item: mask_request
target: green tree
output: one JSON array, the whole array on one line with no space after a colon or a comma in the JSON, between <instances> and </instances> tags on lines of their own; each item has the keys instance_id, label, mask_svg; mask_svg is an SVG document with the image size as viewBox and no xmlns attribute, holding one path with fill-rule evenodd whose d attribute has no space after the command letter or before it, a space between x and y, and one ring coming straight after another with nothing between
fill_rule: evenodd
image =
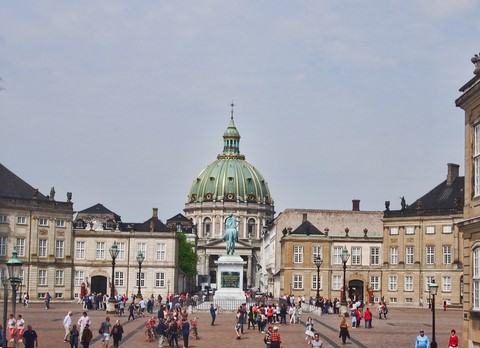
<instances>
[{"instance_id":1,"label":"green tree","mask_svg":"<svg viewBox=\"0 0 480 348\"><path fill-rule=\"evenodd\" d=\"M185 233L178 233L179 241L179 264L180 268L188 277L192 277L198 274L196 268L198 260L198 256L194 251L194 243L187 241Z\"/></svg>"}]
</instances>

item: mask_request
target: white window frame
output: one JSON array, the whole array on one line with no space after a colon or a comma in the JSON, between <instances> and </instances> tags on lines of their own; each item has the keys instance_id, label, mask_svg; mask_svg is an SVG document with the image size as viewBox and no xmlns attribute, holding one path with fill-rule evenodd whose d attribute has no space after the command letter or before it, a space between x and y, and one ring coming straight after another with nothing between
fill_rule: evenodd
<instances>
[{"instance_id":1,"label":"white window frame","mask_svg":"<svg viewBox=\"0 0 480 348\"><path fill-rule=\"evenodd\" d=\"M343 282L342 280L342 276L340 275L333 275L332 278L332 290L341 290Z\"/></svg>"},{"instance_id":2,"label":"white window frame","mask_svg":"<svg viewBox=\"0 0 480 348\"><path fill-rule=\"evenodd\" d=\"M64 286L64 271L62 270L55 270L55 286Z\"/></svg>"},{"instance_id":3,"label":"white window frame","mask_svg":"<svg viewBox=\"0 0 480 348\"><path fill-rule=\"evenodd\" d=\"M74 276L74 286L81 286L81 285L84 281L85 278L84 273L85 275L84 271L75 271Z\"/></svg>"},{"instance_id":4,"label":"white window frame","mask_svg":"<svg viewBox=\"0 0 480 348\"><path fill-rule=\"evenodd\" d=\"M375 266L381 265L380 264L380 247L370 247L370 265Z\"/></svg>"},{"instance_id":5,"label":"white window frame","mask_svg":"<svg viewBox=\"0 0 480 348\"><path fill-rule=\"evenodd\" d=\"M434 265L435 263L435 246L426 246L426 251L425 258L426 256L425 263L428 265Z\"/></svg>"},{"instance_id":6,"label":"white window frame","mask_svg":"<svg viewBox=\"0 0 480 348\"><path fill-rule=\"evenodd\" d=\"M399 233L399 228L397 227L390 227L390 235L398 235Z\"/></svg>"},{"instance_id":7,"label":"white window frame","mask_svg":"<svg viewBox=\"0 0 480 348\"><path fill-rule=\"evenodd\" d=\"M21 225L25 225L27 224L26 219L26 217L24 216L18 216L17 219L17 224Z\"/></svg>"},{"instance_id":8,"label":"white window frame","mask_svg":"<svg viewBox=\"0 0 480 348\"><path fill-rule=\"evenodd\" d=\"M414 279L412 275L405 275L405 285L404 290L409 292L414 291Z\"/></svg>"},{"instance_id":9,"label":"white window frame","mask_svg":"<svg viewBox=\"0 0 480 348\"><path fill-rule=\"evenodd\" d=\"M166 243L160 242L159 241L156 245L156 261L166 261Z\"/></svg>"},{"instance_id":10,"label":"white window frame","mask_svg":"<svg viewBox=\"0 0 480 348\"><path fill-rule=\"evenodd\" d=\"M114 282L115 286L122 287L124 286L124 272L120 271L115 271Z\"/></svg>"},{"instance_id":11,"label":"white window frame","mask_svg":"<svg viewBox=\"0 0 480 348\"><path fill-rule=\"evenodd\" d=\"M144 287L145 285L145 272L141 272L140 275L140 287ZM138 289L139 283L139 272L136 272L136 286Z\"/></svg>"},{"instance_id":12,"label":"white window frame","mask_svg":"<svg viewBox=\"0 0 480 348\"><path fill-rule=\"evenodd\" d=\"M342 256L343 247L341 246L333 246L333 257L332 264L337 265L339 265L343 264L341 256Z\"/></svg>"},{"instance_id":13,"label":"white window frame","mask_svg":"<svg viewBox=\"0 0 480 348\"><path fill-rule=\"evenodd\" d=\"M376 275L372 275L371 277L370 275L370 285L373 289L375 291L380 291L381 288L380 287L381 282L380 281L380 276Z\"/></svg>"},{"instance_id":14,"label":"white window frame","mask_svg":"<svg viewBox=\"0 0 480 348\"><path fill-rule=\"evenodd\" d=\"M442 248L443 259L443 263L444 265L448 265L452 264L452 246L450 245L443 245Z\"/></svg>"},{"instance_id":15,"label":"white window frame","mask_svg":"<svg viewBox=\"0 0 480 348\"><path fill-rule=\"evenodd\" d=\"M145 242L137 242L137 251L136 255L137 255L141 252L143 254L145 261L147 258L147 243Z\"/></svg>"},{"instance_id":16,"label":"white window frame","mask_svg":"<svg viewBox=\"0 0 480 348\"><path fill-rule=\"evenodd\" d=\"M16 242L17 253L19 257L24 257L25 255L26 239L24 238L18 238L17 237Z\"/></svg>"},{"instance_id":17,"label":"white window frame","mask_svg":"<svg viewBox=\"0 0 480 348\"><path fill-rule=\"evenodd\" d=\"M46 227L50 226L49 225L49 221L48 218L40 217L38 220L38 222L39 226Z\"/></svg>"},{"instance_id":18,"label":"white window frame","mask_svg":"<svg viewBox=\"0 0 480 348\"><path fill-rule=\"evenodd\" d=\"M155 287L158 288L164 288L165 286L166 280L166 276L164 272L156 272L155 275Z\"/></svg>"},{"instance_id":19,"label":"white window frame","mask_svg":"<svg viewBox=\"0 0 480 348\"><path fill-rule=\"evenodd\" d=\"M300 290L304 289L303 280L303 275L301 274L294 274L293 277L293 289L296 290Z\"/></svg>"},{"instance_id":20,"label":"white window frame","mask_svg":"<svg viewBox=\"0 0 480 348\"><path fill-rule=\"evenodd\" d=\"M39 239L38 242L38 257L47 257L48 243L46 239Z\"/></svg>"},{"instance_id":21,"label":"white window frame","mask_svg":"<svg viewBox=\"0 0 480 348\"><path fill-rule=\"evenodd\" d=\"M84 241L76 241L76 245L75 254L76 259L85 259L86 242Z\"/></svg>"},{"instance_id":22,"label":"white window frame","mask_svg":"<svg viewBox=\"0 0 480 348\"><path fill-rule=\"evenodd\" d=\"M446 225L442 226L442 233L445 234L451 234L452 232L452 226L450 225Z\"/></svg>"},{"instance_id":23,"label":"white window frame","mask_svg":"<svg viewBox=\"0 0 480 348\"><path fill-rule=\"evenodd\" d=\"M407 235L411 235L415 234L415 226L407 226L405 229L405 234Z\"/></svg>"},{"instance_id":24,"label":"white window frame","mask_svg":"<svg viewBox=\"0 0 480 348\"><path fill-rule=\"evenodd\" d=\"M43 269L39 269L38 272L38 285L41 286L46 286L47 284L47 279L48 275L47 270Z\"/></svg>"},{"instance_id":25,"label":"white window frame","mask_svg":"<svg viewBox=\"0 0 480 348\"><path fill-rule=\"evenodd\" d=\"M472 263L472 304L474 310L480 310L480 247L476 247L472 253L473 262Z\"/></svg>"},{"instance_id":26,"label":"white window frame","mask_svg":"<svg viewBox=\"0 0 480 348\"><path fill-rule=\"evenodd\" d=\"M442 276L442 292L451 292L452 290L452 277L450 276Z\"/></svg>"},{"instance_id":27,"label":"white window frame","mask_svg":"<svg viewBox=\"0 0 480 348\"><path fill-rule=\"evenodd\" d=\"M362 248L358 246L352 246L351 251L351 265L361 265L362 263Z\"/></svg>"},{"instance_id":28,"label":"white window frame","mask_svg":"<svg viewBox=\"0 0 480 348\"><path fill-rule=\"evenodd\" d=\"M96 242L96 256L95 258L100 260L104 260L105 258L105 242Z\"/></svg>"},{"instance_id":29,"label":"white window frame","mask_svg":"<svg viewBox=\"0 0 480 348\"><path fill-rule=\"evenodd\" d=\"M56 227L59 228L65 228L66 224L66 221L63 219L57 219L56 222Z\"/></svg>"},{"instance_id":30,"label":"white window frame","mask_svg":"<svg viewBox=\"0 0 480 348\"><path fill-rule=\"evenodd\" d=\"M0 223L8 223L8 217L5 215L0 215Z\"/></svg>"},{"instance_id":31,"label":"white window frame","mask_svg":"<svg viewBox=\"0 0 480 348\"><path fill-rule=\"evenodd\" d=\"M125 243L123 242L118 242L116 243L118 248L119 254L118 252L117 260L125 260Z\"/></svg>"},{"instance_id":32,"label":"white window frame","mask_svg":"<svg viewBox=\"0 0 480 348\"><path fill-rule=\"evenodd\" d=\"M388 290L391 291L398 291L398 279L396 275L389 275L388 282Z\"/></svg>"},{"instance_id":33,"label":"white window frame","mask_svg":"<svg viewBox=\"0 0 480 348\"><path fill-rule=\"evenodd\" d=\"M480 195L480 124L476 124L473 129L474 135L473 157L474 177L474 185L473 189L474 193L474 196L477 197Z\"/></svg>"},{"instance_id":34,"label":"white window frame","mask_svg":"<svg viewBox=\"0 0 480 348\"><path fill-rule=\"evenodd\" d=\"M312 253L312 261L314 264L316 257L320 257L323 261L323 257L322 246L316 245L317 246L313 246Z\"/></svg>"},{"instance_id":35,"label":"white window frame","mask_svg":"<svg viewBox=\"0 0 480 348\"><path fill-rule=\"evenodd\" d=\"M389 260L390 258L390 264L393 265L397 265L399 260L399 252L398 247L390 247L390 255Z\"/></svg>"},{"instance_id":36,"label":"white window frame","mask_svg":"<svg viewBox=\"0 0 480 348\"><path fill-rule=\"evenodd\" d=\"M425 231L426 234L435 234L435 226L426 226Z\"/></svg>"},{"instance_id":37,"label":"white window frame","mask_svg":"<svg viewBox=\"0 0 480 348\"><path fill-rule=\"evenodd\" d=\"M428 293L430 289L429 285L434 282L435 278L435 276L426 276L425 279L426 284L425 282L426 289L425 289Z\"/></svg>"},{"instance_id":38,"label":"white window frame","mask_svg":"<svg viewBox=\"0 0 480 348\"><path fill-rule=\"evenodd\" d=\"M304 255L303 248L304 250L303 246L295 245L294 246L294 262L295 264L299 264L303 263L303 257Z\"/></svg>"},{"instance_id":39,"label":"white window frame","mask_svg":"<svg viewBox=\"0 0 480 348\"><path fill-rule=\"evenodd\" d=\"M414 264L414 250L415 250L414 246L406 246L405 251L405 262L407 265L411 265Z\"/></svg>"},{"instance_id":40,"label":"white window frame","mask_svg":"<svg viewBox=\"0 0 480 348\"><path fill-rule=\"evenodd\" d=\"M312 274L312 290L317 290L317 274ZM320 273L319 280L319 289L320 291L323 287L322 276Z\"/></svg>"},{"instance_id":41,"label":"white window frame","mask_svg":"<svg viewBox=\"0 0 480 348\"><path fill-rule=\"evenodd\" d=\"M55 258L64 258L64 251L65 241L63 240L56 240L55 243Z\"/></svg>"},{"instance_id":42,"label":"white window frame","mask_svg":"<svg viewBox=\"0 0 480 348\"><path fill-rule=\"evenodd\" d=\"M6 237L0 237L0 256L6 256L7 239Z\"/></svg>"}]
</instances>

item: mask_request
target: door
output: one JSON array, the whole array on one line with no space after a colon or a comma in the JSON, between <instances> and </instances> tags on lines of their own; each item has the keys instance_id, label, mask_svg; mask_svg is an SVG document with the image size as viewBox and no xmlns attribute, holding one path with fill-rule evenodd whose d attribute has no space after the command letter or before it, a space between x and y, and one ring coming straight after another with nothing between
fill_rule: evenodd
<instances>
[{"instance_id":1,"label":"door","mask_svg":"<svg viewBox=\"0 0 480 348\"><path fill-rule=\"evenodd\" d=\"M91 278L91 292L94 293L99 293L106 294L107 292L107 278L104 276L95 276Z\"/></svg>"}]
</instances>

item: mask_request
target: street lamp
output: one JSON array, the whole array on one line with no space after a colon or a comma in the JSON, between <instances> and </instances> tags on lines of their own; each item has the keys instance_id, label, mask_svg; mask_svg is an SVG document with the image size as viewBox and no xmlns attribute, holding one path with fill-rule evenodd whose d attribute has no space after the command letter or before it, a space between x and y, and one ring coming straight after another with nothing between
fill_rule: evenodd
<instances>
[{"instance_id":1,"label":"street lamp","mask_svg":"<svg viewBox=\"0 0 480 348\"><path fill-rule=\"evenodd\" d=\"M318 306L320 295L319 297L320 279L320 268L323 262L323 261L319 255L318 255L314 258L314 262L317 268L317 284L316 301L316 305Z\"/></svg>"},{"instance_id":2,"label":"street lamp","mask_svg":"<svg viewBox=\"0 0 480 348\"><path fill-rule=\"evenodd\" d=\"M435 281L433 278L432 283L429 284L429 291L432 296L432 339L430 347L433 348L437 348L437 343L435 339L435 297L437 293L438 287L439 285L435 283Z\"/></svg>"},{"instance_id":3,"label":"street lamp","mask_svg":"<svg viewBox=\"0 0 480 348\"><path fill-rule=\"evenodd\" d=\"M16 247L14 247L11 258L6 263L9 275L9 280L11 284L12 290L12 311L15 318L16 312L16 293L19 285L21 284L22 280L20 276L21 268L23 264L18 258Z\"/></svg>"},{"instance_id":4,"label":"street lamp","mask_svg":"<svg viewBox=\"0 0 480 348\"><path fill-rule=\"evenodd\" d=\"M343 295L341 301L341 309L342 313L340 314L344 314L348 313L347 310L346 291L347 291L346 286L346 264L350 256L350 255L346 246L345 245L342 251L341 257L343 264Z\"/></svg>"},{"instance_id":5,"label":"street lamp","mask_svg":"<svg viewBox=\"0 0 480 348\"><path fill-rule=\"evenodd\" d=\"M115 261L119 253L119 249L118 246L115 241L109 250L109 251L112 258L112 275L111 280L112 278L111 287L111 293L110 297L108 301L108 306L107 313L111 314L115 313L116 298L115 297Z\"/></svg>"},{"instance_id":6,"label":"street lamp","mask_svg":"<svg viewBox=\"0 0 480 348\"><path fill-rule=\"evenodd\" d=\"M142 252L139 251L136 258L139 265L138 282L138 290L136 298L139 300L143 298L141 292L141 268L143 261L144 263L145 258Z\"/></svg>"}]
</instances>

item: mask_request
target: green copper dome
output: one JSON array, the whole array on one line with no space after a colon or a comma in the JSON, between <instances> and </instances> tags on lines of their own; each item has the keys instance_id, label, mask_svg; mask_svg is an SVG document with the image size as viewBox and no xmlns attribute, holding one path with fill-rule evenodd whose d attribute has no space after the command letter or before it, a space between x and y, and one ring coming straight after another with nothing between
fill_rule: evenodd
<instances>
[{"instance_id":1,"label":"green copper dome","mask_svg":"<svg viewBox=\"0 0 480 348\"><path fill-rule=\"evenodd\" d=\"M262 204L273 204L266 180L257 169L246 161L244 155L240 154L239 146L240 140L240 135L235 126L232 113L229 125L223 136L224 142L224 146L223 153L218 155L216 160L200 172L191 187L188 197L188 202L229 201L259 203Z\"/></svg>"}]
</instances>

